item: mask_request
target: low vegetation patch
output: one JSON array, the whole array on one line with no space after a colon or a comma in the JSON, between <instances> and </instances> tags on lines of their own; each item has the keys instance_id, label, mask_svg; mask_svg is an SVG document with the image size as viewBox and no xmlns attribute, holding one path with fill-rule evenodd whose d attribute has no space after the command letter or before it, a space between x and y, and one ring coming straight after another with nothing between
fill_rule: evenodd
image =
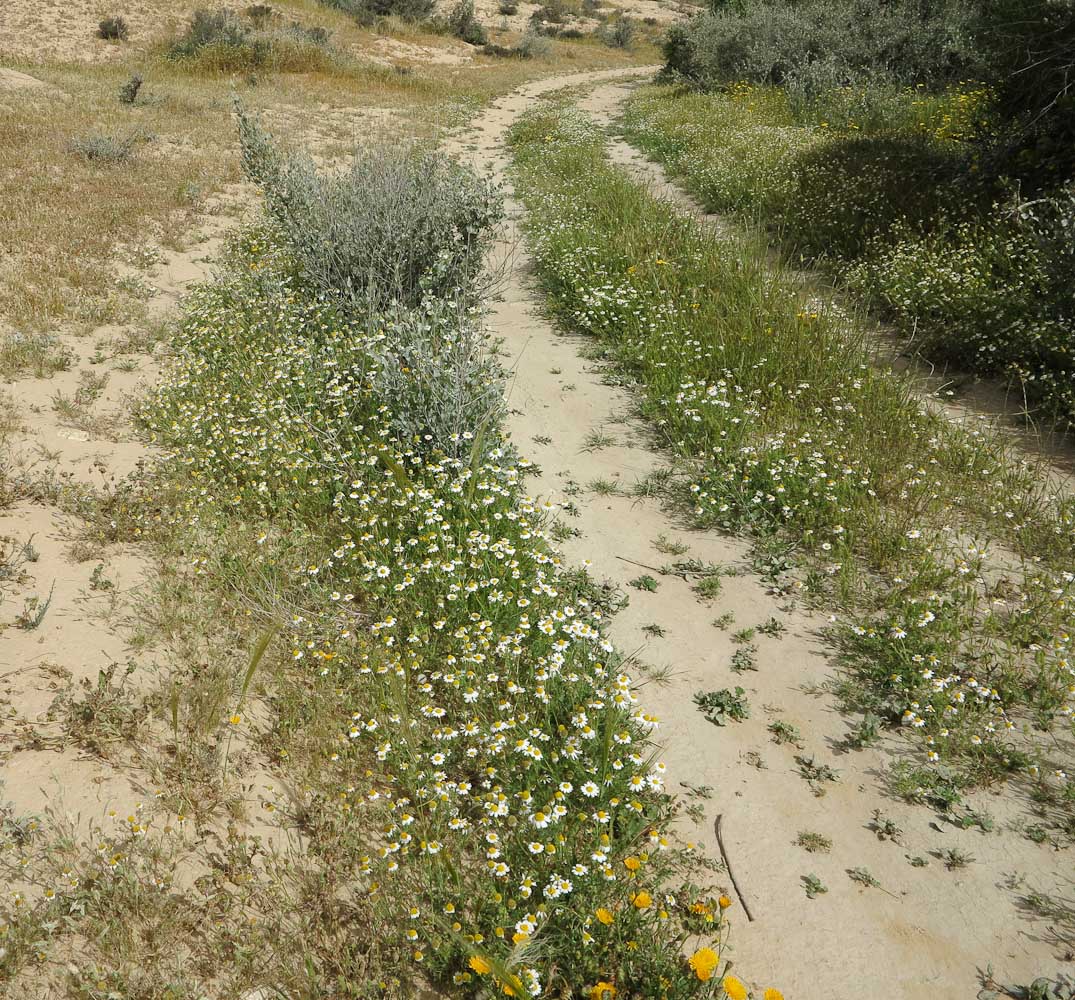
<instances>
[{"instance_id":1,"label":"low vegetation patch","mask_svg":"<svg viewBox=\"0 0 1075 1000\"><path fill-rule=\"evenodd\" d=\"M269 14L244 17L228 9L213 10L196 10L185 30L167 48L167 57L174 62L199 72L221 74L259 68L280 72L309 72L331 68L335 57L329 46L329 33L323 27L310 27Z\"/></svg>"},{"instance_id":2,"label":"low vegetation patch","mask_svg":"<svg viewBox=\"0 0 1075 1000\"><path fill-rule=\"evenodd\" d=\"M670 167L709 210L764 223L792 254L833 270L926 356L1008 379L1039 415L1068 424L1075 416L1070 288L1075 280L1075 261L1070 238L1075 202L1070 191L1031 199L1007 196L980 178L981 154L975 138L987 112L988 94L980 85L963 85L934 97L914 89L883 93L845 89L816 96L808 105L797 104L782 90L739 84L716 94L687 94L675 89L654 89L632 99L624 123L629 139Z\"/></svg>"},{"instance_id":3,"label":"low vegetation patch","mask_svg":"<svg viewBox=\"0 0 1075 1000\"><path fill-rule=\"evenodd\" d=\"M922 407L908 382L871 363L870 347L841 311L806 307L756 246L717 238L646 191L607 163L599 130L576 112L555 108L532 112L514 131L519 189L529 209L528 228L542 279L564 323L604 340L617 364L638 382L645 411L685 463L691 486L676 495L690 506L699 524L750 535L784 587L843 610L830 631L844 655L845 705L915 736L925 767L951 768L965 780L992 781L1010 774L1030 780L1040 798L1063 806L1074 797L1066 776L1070 761L1055 759L1047 733L1070 728L1072 676L1068 649L1072 614L1073 502L986 432L963 430Z\"/></svg>"},{"instance_id":4,"label":"low vegetation patch","mask_svg":"<svg viewBox=\"0 0 1075 1000\"><path fill-rule=\"evenodd\" d=\"M1035 417L1070 425L1075 419L1072 301L1072 162L1065 152L1075 131L1075 104L1069 95L1075 22L1068 7L1044 2L973 5L951 0L927 6L908 2L870 4L806 2L790 5L756 0L721 5L672 29L666 45L667 77L686 82L699 93L654 92L633 102L626 125L632 140L671 166L711 210L758 218L792 253L831 269L929 357L1007 379Z\"/></svg>"},{"instance_id":5,"label":"low vegetation patch","mask_svg":"<svg viewBox=\"0 0 1075 1000\"><path fill-rule=\"evenodd\" d=\"M97 514L111 539L141 536L185 557L168 563L161 593L193 595L220 629L209 656L183 619L172 624L174 642L197 649L191 668L136 697L114 669L55 707L59 719L90 753L112 752L135 732L143 765L162 780L161 806L136 810L84 840L53 815L37 820L3 813L1 864L20 898L0 903L5 939L0 971L7 976L79 934L80 962L66 965L74 989L180 996L263 986L293 994L411 998L430 985L459 996L746 997L723 952L729 925L713 867L668 832L675 806L650 740L654 724L606 634L602 592L579 571L567 571L545 537L548 512L524 491L527 464L503 436L503 376L490 355L474 302L482 288L477 264L501 212L495 196L476 177L425 149L368 148L344 174L320 175L301 157L287 155L240 109L243 162L266 196L266 218L232 236L216 279L190 295L165 376L140 417L166 456L151 479L101 502ZM227 803L239 762L256 762L291 792L264 806L300 835L304 850L269 848L230 822L187 890L173 874L190 854L189 815L200 830ZM144 738L150 709L169 731L161 747ZM145 943L148 925L153 941L182 939L184 957Z\"/></svg>"}]
</instances>

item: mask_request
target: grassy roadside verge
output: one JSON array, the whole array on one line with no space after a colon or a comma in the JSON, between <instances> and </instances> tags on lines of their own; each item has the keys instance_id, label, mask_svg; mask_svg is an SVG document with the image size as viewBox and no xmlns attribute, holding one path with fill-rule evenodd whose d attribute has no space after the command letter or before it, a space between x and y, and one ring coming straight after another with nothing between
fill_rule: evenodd
<instances>
[{"instance_id":1,"label":"grassy roadside verge","mask_svg":"<svg viewBox=\"0 0 1075 1000\"><path fill-rule=\"evenodd\" d=\"M261 985L290 996L411 997L429 986L453 996L745 997L722 951L728 927L710 867L665 831L673 811L649 737L652 726L602 629L604 614L585 578L564 568L542 533L546 514L522 487L527 465L501 439L502 394L475 311L482 292L480 263L500 210L496 197L471 175L422 150L370 150L335 180L318 175L306 159L282 155L251 120L243 119L243 162L266 193L267 219L233 236L218 279L192 294L174 344L174 359L142 419L168 457L150 476L100 503L96 516L109 537L148 540L170 565L146 616L185 656L144 694L108 682L68 706L64 724L81 745L131 757L158 786L157 800L86 841L56 817L22 817L3 810L1 865L19 899L0 904L0 976L16 981L43 967L73 996L241 997ZM260 820L236 808L236 784L274 785Z\"/></svg>"},{"instance_id":2,"label":"grassy roadside verge","mask_svg":"<svg viewBox=\"0 0 1075 1000\"><path fill-rule=\"evenodd\" d=\"M1063 426L1072 420L1070 292L1070 191L1061 185L1050 193L1020 193L1014 181L1002 182L991 172L987 141L1000 127L991 108L994 94L985 85L963 82L935 92L924 87L832 86L809 99L777 87L732 83L712 93L689 92L678 86L652 87L631 97L622 123L629 140L665 165L710 210L760 223L787 252L835 275L852 295L870 306L922 356L1009 382L1033 418Z\"/></svg>"},{"instance_id":3,"label":"grassy roadside verge","mask_svg":"<svg viewBox=\"0 0 1075 1000\"><path fill-rule=\"evenodd\" d=\"M1072 505L1049 490L1044 479L986 432L963 430L924 410L905 381L871 365L867 347L846 315L805 306L756 249L719 240L650 195L606 162L600 131L575 111L551 107L533 112L514 132L518 189L529 211L527 223L540 274L565 324L599 338L609 358L638 381L644 411L691 469L690 506L700 523L752 536L766 565L801 571L801 586L817 601L843 609L831 632L844 658L841 693L848 707L862 712L865 733L883 722L915 732L921 765L908 760L892 776L897 789L909 797L958 799L960 786L1015 775L1030 782L1036 808L1054 810L1055 823L1064 825L1072 792L1066 776L1072 678L1068 652L1071 614Z\"/></svg>"}]
</instances>

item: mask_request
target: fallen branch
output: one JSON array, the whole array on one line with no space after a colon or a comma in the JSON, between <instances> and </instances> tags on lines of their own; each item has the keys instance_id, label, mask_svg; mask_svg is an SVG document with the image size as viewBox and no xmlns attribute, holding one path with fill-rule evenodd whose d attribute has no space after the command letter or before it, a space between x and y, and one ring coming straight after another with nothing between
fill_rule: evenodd
<instances>
[{"instance_id":1,"label":"fallen branch","mask_svg":"<svg viewBox=\"0 0 1075 1000\"><path fill-rule=\"evenodd\" d=\"M749 922L753 922L754 918L734 874L722 837L722 823L723 815L719 814L715 822L715 833L721 856L733 887Z\"/></svg>"}]
</instances>

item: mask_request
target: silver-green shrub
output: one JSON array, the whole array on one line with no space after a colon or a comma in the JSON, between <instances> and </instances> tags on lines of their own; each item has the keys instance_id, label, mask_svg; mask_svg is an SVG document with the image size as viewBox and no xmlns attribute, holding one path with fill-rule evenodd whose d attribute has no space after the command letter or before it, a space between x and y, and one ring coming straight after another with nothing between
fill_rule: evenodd
<instances>
[{"instance_id":1,"label":"silver-green shrub","mask_svg":"<svg viewBox=\"0 0 1075 1000\"><path fill-rule=\"evenodd\" d=\"M306 281L350 315L375 314L396 303L414 307L428 298L474 302L481 290L485 259L495 227L502 217L502 201L494 186L438 151L416 145L379 145L357 149L348 168L337 172L319 172L308 155L282 152L254 118L236 106L244 170L264 191L267 211L283 235Z\"/></svg>"}]
</instances>

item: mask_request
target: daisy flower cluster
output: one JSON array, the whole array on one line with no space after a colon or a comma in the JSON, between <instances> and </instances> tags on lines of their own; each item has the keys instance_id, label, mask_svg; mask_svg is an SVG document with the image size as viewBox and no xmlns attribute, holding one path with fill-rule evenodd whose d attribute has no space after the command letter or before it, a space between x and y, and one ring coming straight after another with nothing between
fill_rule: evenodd
<instances>
[{"instance_id":1,"label":"daisy flower cluster","mask_svg":"<svg viewBox=\"0 0 1075 1000\"><path fill-rule=\"evenodd\" d=\"M353 893L383 921L383 943L413 970L398 976L410 984L429 977L469 996L494 988L513 996L686 997L746 994L723 956L727 924L715 890L696 888L691 877L710 883L706 862L668 833L675 808L652 743L657 721L639 702L633 681L604 632L604 611L584 577L565 568L543 533L552 506L526 495L527 464L501 435L499 416L473 412L471 427L454 430L430 411L424 424L401 420L398 386L408 367L386 348L407 315L354 320L323 296L310 293L272 228L258 228L235 237L223 273L191 298L172 367L144 416L186 485L185 518L210 536L230 525L262 525L255 542L258 572L278 575L280 560L293 562L283 626L293 666L327 689L348 693L336 737L320 751L316 809L333 828L361 847L351 876ZM428 356L441 356L460 331L446 322L421 321ZM427 310L422 315L466 321L466 312ZM208 573L227 571L213 552L204 554Z\"/></svg>"},{"instance_id":2,"label":"daisy flower cluster","mask_svg":"<svg viewBox=\"0 0 1075 1000\"><path fill-rule=\"evenodd\" d=\"M1072 507L984 428L951 424L917 400L908 384L872 362L846 313L816 302L807 308L750 248L714 235L650 197L605 160L601 132L581 130L577 112L536 112L516 133L518 179L529 209L532 246L546 283L573 324L610 344L609 356L639 382L645 411L694 470L689 498L698 522L781 544L793 588L843 608L831 631L849 674L861 684L865 700L893 726L919 738L924 759L961 765L980 778L1012 771L1065 775L1031 727L1070 726L1073 678L1069 651L1073 620L1071 567L1075 561ZM640 119L652 118L644 98L633 104Z\"/></svg>"}]
</instances>

